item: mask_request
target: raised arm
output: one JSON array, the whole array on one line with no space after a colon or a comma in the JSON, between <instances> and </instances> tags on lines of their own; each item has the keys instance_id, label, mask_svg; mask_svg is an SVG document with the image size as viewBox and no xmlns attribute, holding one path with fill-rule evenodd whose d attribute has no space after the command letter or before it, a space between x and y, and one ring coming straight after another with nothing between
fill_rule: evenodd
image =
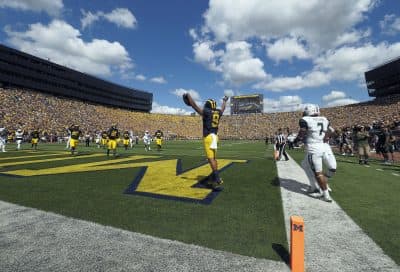
<instances>
[{"instance_id":1,"label":"raised arm","mask_svg":"<svg viewBox=\"0 0 400 272\"><path fill-rule=\"evenodd\" d=\"M222 105L221 106L221 112L223 113L226 107L226 104L229 98L228 96L224 96Z\"/></svg>"},{"instance_id":2,"label":"raised arm","mask_svg":"<svg viewBox=\"0 0 400 272\"><path fill-rule=\"evenodd\" d=\"M190 105L199 115L203 115L203 111L196 103L192 98L189 93L186 93L188 100L188 101Z\"/></svg>"}]
</instances>

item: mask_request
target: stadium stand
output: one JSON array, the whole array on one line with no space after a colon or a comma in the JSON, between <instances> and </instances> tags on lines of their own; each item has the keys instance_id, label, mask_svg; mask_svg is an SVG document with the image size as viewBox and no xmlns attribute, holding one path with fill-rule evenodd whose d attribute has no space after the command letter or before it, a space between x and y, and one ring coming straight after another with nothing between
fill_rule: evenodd
<instances>
[{"instance_id":1,"label":"stadium stand","mask_svg":"<svg viewBox=\"0 0 400 272\"><path fill-rule=\"evenodd\" d=\"M94 103L145 112L149 112L152 107L152 93L142 91L118 85L69 68L25 53L5 46L0 44L0 86L5 87L14 87L31 89L51 94Z\"/></svg>"},{"instance_id":2,"label":"stadium stand","mask_svg":"<svg viewBox=\"0 0 400 272\"><path fill-rule=\"evenodd\" d=\"M113 124L117 123L122 130L131 130L139 136L146 130L155 131L159 129L165 132L166 136L172 136L183 139L192 139L201 138L201 124L199 116L186 116L155 114L133 111L121 108L111 107L67 98L25 89L11 88L0 88L0 112L3 124L11 131L21 127L28 132L38 128L49 135L63 135L67 127L74 123L79 124L84 132L106 129ZM400 95L393 95L385 98L377 98L373 101L345 106L321 109L322 114L326 116L335 128L350 127L356 124L368 124L372 126L374 122L381 122L398 128L400 123ZM250 140L263 139L268 135L273 135L278 128L288 128L292 131L298 131L298 121L301 116L302 112L282 112L278 113L272 113L225 116L220 129L220 135L222 139L245 139Z\"/></svg>"}]
</instances>

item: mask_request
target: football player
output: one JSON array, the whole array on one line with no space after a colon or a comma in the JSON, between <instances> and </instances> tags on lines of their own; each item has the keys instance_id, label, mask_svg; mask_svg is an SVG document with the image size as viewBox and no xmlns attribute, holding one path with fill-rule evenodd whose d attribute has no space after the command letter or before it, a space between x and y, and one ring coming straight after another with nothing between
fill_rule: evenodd
<instances>
[{"instance_id":1,"label":"football player","mask_svg":"<svg viewBox=\"0 0 400 272\"><path fill-rule=\"evenodd\" d=\"M6 150L5 150L7 138L8 132L6 128L1 126L0 129L0 148L2 152L6 152Z\"/></svg>"},{"instance_id":2,"label":"football player","mask_svg":"<svg viewBox=\"0 0 400 272\"><path fill-rule=\"evenodd\" d=\"M224 98L220 109L217 109L217 105L216 101L212 99L208 99L204 104L203 108L200 108L191 97L189 93L184 95L185 103L188 103L198 114L202 116L203 128L203 138L204 147L207 159L212 170L212 172L210 175L211 179L208 184L212 189L218 190L223 182L219 175L218 166L216 157L218 141L218 131L220 119L225 109L227 100L229 99L226 95Z\"/></svg>"},{"instance_id":3,"label":"football player","mask_svg":"<svg viewBox=\"0 0 400 272\"><path fill-rule=\"evenodd\" d=\"M304 115L299 122L300 129L297 137L305 143L307 155L307 165L308 171L311 169L322 192L322 194L318 195L323 200L327 202L332 202L328 189L327 178L323 172L323 164L324 156L326 156L325 160L330 160L334 159L333 153L331 154L330 146L324 143L325 134L329 131L334 131L330 126L328 119L320 114L319 106L310 104L305 106ZM336 172L336 160L334 161L328 162L331 171ZM313 178L310 179L311 185L311 191L313 188Z\"/></svg>"},{"instance_id":4,"label":"football player","mask_svg":"<svg viewBox=\"0 0 400 272\"><path fill-rule=\"evenodd\" d=\"M19 128L15 133L17 148L17 150L20 150L22 141L23 141L23 133L25 132L21 131L23 130Z\"/></svg>"},{"instance_id":5,"label":"football player","mask_svg":"<svg viewBox=\"0 0 400 272\"><path fill-rule=\"evenodd\" d=\"M146 130L144 135L143 137L143 141L145 146L145 150L148 151L152 150L151 149L150 145L151 143L151 139L152 141L151 135L150 135L148 130Z\"/></svg>"},{"instance_id":6,"label":"football player","mask_svg":"<svg viewBox=\"0 0 400 272\"><path fill-rule=\"evenodd\" d=\"M163 132L161 130L157 130L154 136L155 136L157 148L157 151L161 151L163 138Z\"/></svg>"},{"instance_id":7,"label":"football player","mask_svg":"<svg viewBox=\"0 0 400 272\"><path fill-rule=\"evenodd\" d=\"M106 148L108 141L108 135L107 131L103 131L101 134L101 146L102 148Z\"/></svg>"},{"instance_id":8,"label":"football player","mask_svg":"<svg viewBox=\"0 0 400 272\"><path fill-rule=\"evenodd\" d=\"M37 146L39 141L40 133L38 129L34 129L31 133L31 148L37 149Z\"/></svg>"},{"instance_id":9,"label":"football player","mask_svg":"<svg viewBox=\"0 0 400 272\"><path fill-rule=\"evenodd\" d=\"M124 131L123 136L123 143L125 150L128 150L128 148L130 141L130 135L128 131L126 131L128 130Z\"/></svg>"},{"instance_id":10,"label":"football player","mask_svg":"<svg viewBox=\"0 0 400 272\"><path fill-rule=\"evenodd\" d=\"M115 124L113 125L112 125L107 134L108 136L107 152L107 156L109 156L110 150L112 150L114 158L117 154L116 151L117 145L117 141L119 138L119 131L116 124Z\"/></svg>"},{"instance_id":11,"label":"football player","mask_svg":"<svg viewBox=\"0 0 400 272\"><path fill-rule=\"evenodd\" d=\"M66 145L65 149L68 149L66 150L70 149L71 145L70 147L71 136L71 132L70 128L74 126L72 124L70 127L66 127L67 135Z\"/></svg>"},{"instance_id":12,"label":"football player","mask_svg":"<svg viewBox=\"0 0 400 272\"><path fill-rule=\"evenodd\" d=\"M101 134L98 130L96 133L96 137L95 142L97 146L97 148L100 148L101 144L101 137L102 139Z\"/></svg>"},{"instance_id":13,"label":"football player","mask_svg":"<svg viewBox=\"0 0 400 272\"><path fill-rule=\"evenodd\" d=\"M71 133L70 141L70 145L71 155L74 155L79 142L79 138L82 134L82 133L78 125L72 125L69 129L69 130Z\"/></svg>"}]
</instances>

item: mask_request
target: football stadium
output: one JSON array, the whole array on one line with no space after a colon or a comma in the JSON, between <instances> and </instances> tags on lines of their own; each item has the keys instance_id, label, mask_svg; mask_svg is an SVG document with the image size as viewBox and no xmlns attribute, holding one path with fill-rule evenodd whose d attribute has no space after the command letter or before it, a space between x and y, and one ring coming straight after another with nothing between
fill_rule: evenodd
<instances>
[{"instance_id":1,"label":"football stadium","mask_svg":"<svg viewBox=\"0 0 400 272\"><path fill-rule=\"evenodd\" d=\"M265 111L266 93L237 94L215 101L210 99L200 104L188 91L179 101L182 107L193 109L191 114L166 114L153 112L152 108L157 97L153 91L129 87L97 77L0 43L0 271L281 271L400 271L400 225L398 193L400 186L400 57L377 63L364 71L364 92L368 93L369 101L320 108L313 104L302 105L291 111ZM308 149L310 137L315 137L328 146L335 161L335 168L324 160L323 171L318 171ZM208 131L219 135L208 148L205 131L207 121L211 126ZM327 127L320 121L314 124L316 135L306 132L313 129L312 118L327 120ZM218 115L218 109L227 105L229 113ZM218 148L211 147L218 141Z\"/></svg>"}]
</instances>

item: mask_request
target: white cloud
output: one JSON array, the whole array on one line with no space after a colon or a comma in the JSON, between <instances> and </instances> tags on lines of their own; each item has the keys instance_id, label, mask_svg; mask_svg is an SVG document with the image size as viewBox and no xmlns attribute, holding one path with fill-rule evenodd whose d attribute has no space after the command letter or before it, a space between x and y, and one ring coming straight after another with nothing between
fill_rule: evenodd
<instances>
[{"instance_id":1,"label":"white cloud","mask_svg":"<svg viewBox=\"0 0 400 272\"><path fill-rule=\"evenodd\" d=\"M224 95L230 97L235 95L235 92L234 91L230 89L226 89L225 91L224 89Z\"/></svg>"},{"instance_id":2,"label":"white cloud","mask_svg":"<svg viewBox=\"0 0 400 272\"><path fill-rule=\"evenodd\" d=\"M264 63L260 59L253 56L251 52L251 44L244 41L239 41L226 44L226 50L225 54L221 57L221 67L223 75L224 80L233 84L238 85L251 82L262 80L266 78L267 76L263 69Z\"/></svg>"},{"instance_id":3,"label":"white cloud","mask_svg":"<svg viewBox=\"0 0 400 272\"><path fill-rule=\"evenodd\" d=\"M164 79L165 78L161 76L159 77L154 77L149 80L154 83L163 84L167 83L168 82Z\"/></svg>"},{"instance_id":4,"label":"white cloud","mask_svg":"<svg viewBox=\"0 0 400 272\"><path fill-rule=\"evenodd\" d=\"M330 107L343 106L345 105L359 103L359 101L351 98L344 98L340 99L334 100L324 105L326 106L323 107Z\"/></svg>"},{"instance_id":5,"label":"white cloud","mask_svg":"<svg viewBox=\"0 0 400 272\"><path fill-rule=\"evenodd\" d=\"M325 95L322 98L323 103L324 101L324 107L330 107L341 106L350 104L359 103L360 102L350 97L347 97L346 93L342 91L332 90L329 94Z\"/></svg>"},{"instance_id":6,"label":"white cloud","mask_svg":"<svg viewBox=\"0 0 400 272\"><path fill-rule=\"evenodd\" d=\"M384 20L381 20L380 23L381 31L382 29L383 33L390 35L394 35L399 32L400 32L400 17L396 17L396 15L394 14L389 14L384 16Z\"/></svg>"},{"instance_id":7,"label":"white cloud","mask_svg":"<svg viewBox=\"0 0 400 272\"><path fill-rule=\"evenodd\" d=\"M353 30L349 32L346 32L337 37L336 41L334 42L334 46L337 47L343 45L347 45L356 43L362 39L365 38L369 37L371 34L371 29L368 28L367 30L363 31Z\"/></svg>"},{"instance_id":8,"label":"white cloud","mask_svg":"<svg viewBox=\"0 0 400 272\"><path fill-rule=\"evenodd\" d=\"M83 16L81 19L82 30L99 20L104 19L110 22L115 24L120 27L131 28L135 28L137 25L137 21L135 17L132 12L128 9L124 8L116 8L109 13L105 13L101 11L97 11L96 13L88 12L81 10Z\"/></svg>"},{"instance_id":9,"label":"white cloud","mask_svg":"<svg viewBox=\"0 0 400 272\"><path fill-rule=\"evenodd\" d=\"M383 42L379 44L375 45L368 43L358 47L352 46L343 46L336 50L329 50L314 60L314 71L305 72L300 75L291 77L271 77L261 82L254 84L253 88L279 92L287 90L297 90L305 88L311 88L329 84L332 80L349 81L357 80L364 81L364 73L373 67L381 64L400 55L400 42L389 44Z\"/></svg>"},{"instance_id":10,"label":"white cloud","mask_svg":"<svg viewBox=\"0 0 400 272\"><path fill-rule=\"evenodd\" d=\"M135 28L137 24L137 21L135 17L129 10L130 9L122 8L115 8L111 13L105 14L104 15L105 18L109 21L116 24L116 25L120 27L131 28Z\"/></svg>"},{"instance_id":11,"label":"white cloud","mask_svg":"<svg viewBox=\"0 0 400 272\"><path fill-rule=\"evenodd\" d=\"M27 11L42 12L42 11L47 13L52 16L57 16L60 14L62 10L64 5L62 0L34 0L36 1L28 0L0 0L0 8L4 8L4 7L22 10Z\"/></svg>"},{"instance_id":12,"label":"white cloud","mask_svg":"<svg viewBox=\"0 0 400 272\"><path fill-rule=\"evenodd\" d=\"M333 100L345 98L346 96L346 94L345 93L341 91L336 91L335 90L331 91L328 95L324 95L322 98L322 101L325 102L329 102Z\"/></svg>"},{"instance_id":13,"label":"white cloud","mask_svg":"<svg viewBox=\"0 0 400 272\"><path fill-rule=\"evenodd\" d=\"M324 71L329 74L332 79L341 80L356 80L364 77L364 72L368 71L371 68L400 55L400 42L391 44L383 43L375 45L368 43L359 47L347 47L349 46L342 47L336 50L330 50L315 60L316 68L317 69Z\"/></svg>"},{"instance_id":14,"label":"white cloud","mask_svg":"<svg viewBox=\"0 0 400 272\"><path fill-rule=\"evenodd\" d=\"M82 16L81 21L82 29L84 29L100 19L100 14L96 13L95 14L89 11L87 12L83 10L81 10L83 17Z\"/></svg>"},{"instance_id":15,"label":"white cloud","mask_svg":"<svg viewBox=\"0 0 400 272\"><path fill-rule=\"evenodd\" d=\"M344 59L335 63L331 56L352 45L356 45L371 35L371 28L358 29L359 23L365 20L366 16L377 4L379 0L357 0L353 1L341 0L332 1L314 0L300 2L295 0L272 0L268 1L258 0L238 1L234 4L229 0L210 0L208 9L203 15L205 24L197 31L190 29L189 34L194 39L193 48L194 60L204 65L210 70L221 74L223 83L235 86L252 83L255 88L275 91L294 90L316 87L329 83L333 80L352 80L360 78L360 71L367 67L372 67L361 60L355 63L348 62ZM265 44L267 57L277 62L284 60L303 59L309 59L314 67L295 76L273 76L267 72L262 59L253 53L253 44ZM343 68L342 64L347 65L345 72L339 75L339 70ZM332 66L322 64L326 59ZM367 63L373 60L367 58Z\"/></svg>"},{"instance_id":16,"label":"white cloud","mask_svg":"<svg viewBox=\"0 0 400 272\"><path fill-rule=\"evenodd\" d=\"M327 1L323 0L315 0L305 1L289 0L285 1L279 0L257 0L237 1L233 5L231 0L210 0L208 9L203 16L205 20L205 25L208 30L214 34L217 41L227 42L234 40L244 40L255 37L263 39L280 38L290 35L304 39L310 44L320 47L325 48L333 43L339 36L364 19L365 14L373 8L378 1L376 0L356 0L352 1L344 0Z\"/></svg>"},{"instance_id":17,"label":"white cloud","mask_svg":"<svg viewBox=\"0 0 400 272\"><path fill-rule=\"evenodd\" d=\"M304 107L304 105L301 97L296 95L297 96L281 96L278 100L266 98L264 98L264 112L289 112L302 110Z\"/></svg>"},{"instance_id":18,"label":"white cloud","mask_svg":"<svg viewBox=\"0 0 400 272\"><path fill-rule=\"evenodd\" d=\"M200 94L196 91L192 89L188 89L178 88L171 92L173 94L180 98L182 98L183 94L188 93L189 93L192 98L196 101L200 101L201 99L201 98Z\"/></svg>"},{"instance_id":19,"label":"white cloud","mask_svg":"<svg viewBox=\"0 0 400 272\"><path fill-rule=\"evenodd\" d=\"M126 49L118 42L111 42L106 40L94 39L88 42L82 40L80 31L62 20L54 20L48 25L44 25L40 23L31 24L25 32L21 32L13 31L8 25L4 29L8 36L8 42L20 50L42 58L48 59L61 65L64 65L82 72L102 76L110 76L114 70L123 73L128 70L133 68L133 63Z\"/></svg>"},{"instance_id":20,"label":"white cloud","mask_svg":"<svg viewBox=\"0 0 400 272\"><path fill-rule=\"evenodd\" d=\"M189 115L194 111L189 111L185 109L172 107L158 104L157 102L153 101L152 108L152 113L168 114L179 115Z\"/></svg>"},{"instance_id":21,"label":"white cloud","mask_svg":"<svg viewBox=\"0 0 400 272\"><path fill-rule=\"evenodd\" d=\"M298 76L290 77L280 77L272 78L267 81L261 82L254 85L253 87L257 89L261 89L269 91L279 92L287 90L297 90L305 88L311 88L320 86L329 83L330 79L329 75L323 72L317 71L311 71Z\"/></svg>"},{"instance_id":22,"label":"white cloud","mask_svg":"<svg viewBox=\"0 0 400 272\"><path fill-rule=\"evenodd\" d=\"M218 63L220 57L224 54L224 50L218 50L214 51L213 48L214 44L210 41L198 41L193 44L193 48L194 58L195 61L204 65L209 69L212 71L222 72L221 68L219 67L218 66L217 61ZM194 37L198 37L195 34Z\"/></svg>"},{"instance_id":23,"label":"white cloud","mask_svg":"<svg viewBox=\"0 0 400 272\"><path fill-rule=\"evenodd\" d=\"M306 59L310 57L304 46L298 39L294 38L290 38L286 37L286 38L276 40L274 43L270 43L266 45L267 49L267 53L268 57L278 62L282 60L287 60L291 61L293 57L300 59Z\"/></svg>"},{"instance_id":24,"label":"white cloud","mask_svg":"<svg viewBox=\"0 0 400 272\"><path fill-rule=\"evenodd\" d=\"M135 79L141 81L145 81L146 79L146 77L144 75L140 74L139 74L135 76Z\"/></svg>"},{"instance_id":25,"label":"white cloud","mask_svg":"<svg viewBox=\"0 0 400 272\"><path fill-rule=\"evenodd\" d=\"M238 85L265 79L267 76L263 69L264 63L258 58L254 57L251 51L251 44L245 41L238 41L225 44L225 50L221 49L215 49L215 43L208 40L203 40L201 41L196 41L193 45L194 60L206 66L209 70L221 73L225 82L229 84ZM197 37L197 34L192 34L193 37Z\"/></svg>"}]
</instances>

